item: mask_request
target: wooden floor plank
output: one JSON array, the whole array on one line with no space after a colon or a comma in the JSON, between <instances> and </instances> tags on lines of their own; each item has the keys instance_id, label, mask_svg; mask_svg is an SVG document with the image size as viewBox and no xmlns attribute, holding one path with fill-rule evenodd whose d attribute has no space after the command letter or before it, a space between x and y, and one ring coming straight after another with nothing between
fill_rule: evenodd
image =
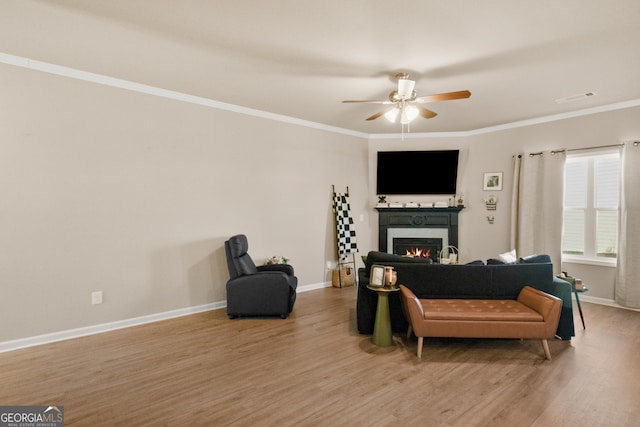
<instances>
[{"instance_id":1,"label":"wooden floor plank","mask_svg":"<svg viewBox=\"0 0 640 427\"><path fill-rule=\"evenodd\" d=\"M0 405L64 405L66 425L226 425L331 426L340 425L549 426L636 425L640 415L640 313L586 303L583 307L588 329L575 328L577 335L571 342L552 340L548 343L554 360L546 361L539 341L425 338L422 360L416 358L417 339L395 334L393 347L379 348L372 344L369 336L358 335L355 324L355 288L329 288L301 293L289 319L228 319L223 309L91 336L0 354Z\"/></svg>"}]
</instances>

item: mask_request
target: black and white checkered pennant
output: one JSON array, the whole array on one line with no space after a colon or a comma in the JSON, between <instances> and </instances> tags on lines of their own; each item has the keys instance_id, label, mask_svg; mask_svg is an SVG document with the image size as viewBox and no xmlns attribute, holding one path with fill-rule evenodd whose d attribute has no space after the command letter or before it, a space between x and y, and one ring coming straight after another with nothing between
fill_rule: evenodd
<instances>
[{"instance_id":1,"label":"black and white checkered pennant","mask_svg":"<svg viewBox=\"0 0 640 427\"><path fill-rule=\"evenodd\" d=\"M348 195L338 193L334 194L333 203L334 212L336 216L337 235L338 245L338 250L340 258L344 258L353 252L357 252L356 232L353 226L354 222L351 216Z\"/></svg>"}]
</instances>

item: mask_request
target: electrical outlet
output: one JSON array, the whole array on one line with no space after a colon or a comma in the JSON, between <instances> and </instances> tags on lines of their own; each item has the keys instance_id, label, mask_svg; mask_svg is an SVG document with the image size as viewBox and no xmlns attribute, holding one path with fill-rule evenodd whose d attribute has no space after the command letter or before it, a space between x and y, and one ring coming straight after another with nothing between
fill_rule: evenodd
<instances>
[{"instance_id":1,"label":"electrical outlet","mask_svg":"<svg viewBox=\"0 0 640 427\"><path fill-rule=\"evenodd\" d=\"M104 303L103 302L103 292L101 291L96 291L91 293L91 301L93 305L100 304Z\"/></svg>"}]
</instances>

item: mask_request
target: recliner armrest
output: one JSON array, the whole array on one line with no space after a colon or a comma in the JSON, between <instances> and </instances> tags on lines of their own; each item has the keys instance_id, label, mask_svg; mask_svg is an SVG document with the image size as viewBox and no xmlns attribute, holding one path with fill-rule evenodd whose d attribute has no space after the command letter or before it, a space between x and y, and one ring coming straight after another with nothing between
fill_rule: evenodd
<instances>
[{"instance_id":1,"label":"recliner armrest","mask_svg":"<svg viewBox=\"0 0 640 427\"><path fill-rule=\"evenodd\" d=\"M260 272L253 275L247 275L232 279L227 282L227 289L228 291L230 286L238 288L247 287L252 287L256 286L260 288L280 288L290 290L292 287L291 283L287 275L282 272L272 271L274 272Z\"/></svg>"},{"instance_id":2,"label":"recliner armrest","mask_svg":"<svg viewBox=\"0 0 640 427\"><path fill-rule=\"evenodd\" d=\"M263 272L272 271L282 272L290 276L294 276L294 269L292 265L288 264L269 264L265 265L259 266L257 268L259 272Z\"/></svg>"}]
</instances>

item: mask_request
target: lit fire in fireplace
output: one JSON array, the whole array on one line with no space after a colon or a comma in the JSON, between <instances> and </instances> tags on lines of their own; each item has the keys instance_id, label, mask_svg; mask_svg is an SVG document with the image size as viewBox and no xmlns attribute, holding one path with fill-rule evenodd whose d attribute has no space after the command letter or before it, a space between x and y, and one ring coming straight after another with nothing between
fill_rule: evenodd
<instances>
[{"instance_id":1,"label":"lit fire in fireplace","mask_svg":"<svg viewBox=\"0 0 640 427\"><path fill-rule=\"evenodd\" d=\"M414 248L410 249L412 250L406 250L406 256L410 256L420 258L429 258L430 256L430 249Z\"/></svg>"}]
</instances>

